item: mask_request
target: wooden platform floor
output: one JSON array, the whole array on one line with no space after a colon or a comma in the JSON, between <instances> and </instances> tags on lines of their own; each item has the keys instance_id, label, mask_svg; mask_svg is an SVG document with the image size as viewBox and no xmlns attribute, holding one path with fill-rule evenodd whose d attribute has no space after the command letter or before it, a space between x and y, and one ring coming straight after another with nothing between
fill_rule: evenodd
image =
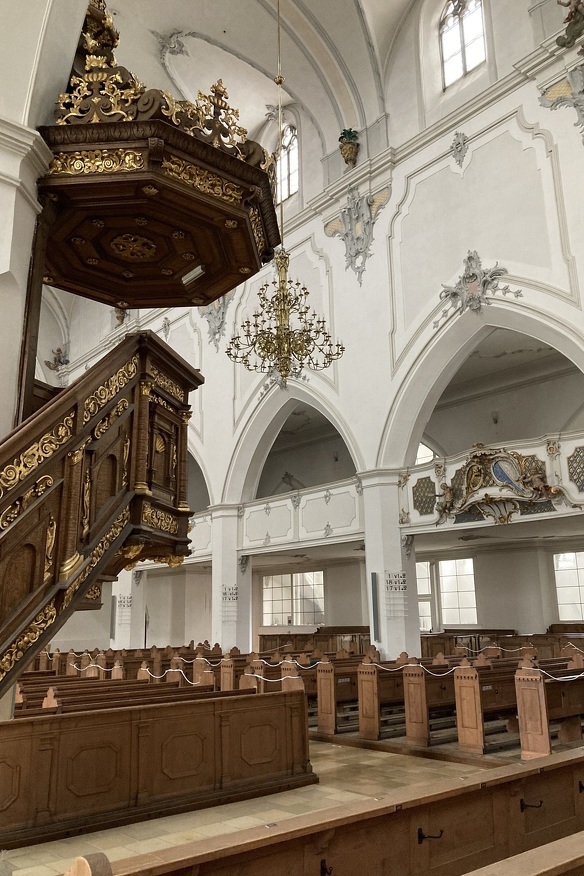
<instances>
[{"instance_id":1,"label":"wooden platform floor","mask_svg":"<svg viewBox=\"0 0 584 876\"><path fill-rule=\"evenodd\" d=\"M283 820L313 812L322 812L348 802L365 798L380 799L391 790L422 784L430 791L432 782L477 774L477 763L466 764L416 757L342 744L311 741L310 748L312 765L320 780L319 784L250 800L177 815L0 853L0 876L52 876L66 872L75 857L98 851L104 851L111 860L119 860L261 826L268 830Z\"/></svg>"},{"instance_id":2,"label":"wooden platform floor","mask_svg":"<svg viewBox=\"0 0 584 876\"><path fill-rule=\"evenodd\" d=\"M484 769L494 768L521 762L521 752L519 735L507 732L505 720L488 722L486 731L487 750L484 756L463 753L458 750L457 739L454 719L439 719L433 723L432 736L432 744L427 748L407 745L405 737L405 726L396 726L392 731L386 732L381 740L369 742L361 740L356 729L347 730L334 736L319 733L314 726L309 729L309 736L312 742L329 742L348 747L356 746L370 750L382 751L438 761L459 763ZM557 738L559 725L551 724L553 754L584 747L584 739L580 742L560 743Z\"/></svg>"}]
</instances>

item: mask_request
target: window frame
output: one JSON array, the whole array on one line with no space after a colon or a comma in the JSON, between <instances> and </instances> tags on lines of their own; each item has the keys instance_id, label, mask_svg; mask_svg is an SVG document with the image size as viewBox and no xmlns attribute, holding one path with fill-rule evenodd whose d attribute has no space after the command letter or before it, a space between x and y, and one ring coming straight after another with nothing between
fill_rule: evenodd
<instances>
[{"instance_id":1,"label":"window frame","mask_svg":"<svg viewBox=\"0 0 584 876\"><path fill-rule=\"evenodd\" d=\"M436 586L436 561L416 561L416 580L417 582L421 579L418 573L418 566L428 566L429 593L420 593L417 585L418 614L420 618L419 609L420 604L430 604L430 614L431 626L430 630L423 630L420 625L420 634L426 634L430 632L434 633L442 630L439 587Z\"/></svg>"},{"instance_id":2,"label":"window frame","mask_svg":"<svg viewBox=\"0 0 584 876\"><path fill-rule=\"evenodd\" d=\"M474 574L474 557L453 557L441 559L437 561L436 575L437 587L440 603L440 617L442 629L460 626L461 627L473 627L479 625L478 614L478 609L476 595L476 584ZM446 591L443 590L443 578L450 577L462 577L465 573L459 573L457 568L453 576L443 575L441 564L448 562L453 562L457 564L464 561L470 561L472 565L472 576L473 584L472 591L474 598L474 606L461 606L460 601L458 597L460 593L471 592L468 590L463 590L457 586L456 590L450 591L457 594L457 606L444 606L444 598ZM460 616L461 610L473 608L475 615L475 621L461 621ZM456 610L459 614L459 618L457 622L446 621L444 615L444 610L449 611Z\"/></svg>"},{"instance_id":3,"label":"window frame","mask_svg":"<svg viewBox=\"0 0 584 876\"><path fill-rule=\"evenodd\" d=\"M260 578L261 596L261 627L275 628L295 626L323 626L326 622L325 571L323 567L314 569L306 569L300 572L288 571L277 571L262 574ZM285 587L284 578L288 578L290 594L289 599L289 612L282 613L282 621L276 624L266 619L266 603L264 597L266 589L264 581L269 578L273 580L274 576L281 579L280 589ZM315 618L316 610L313 610L313 619L307 619L304 609L297 610L297 605L303 601L303 591L306 587L303 576L320 574L321 582L312 582L317 586L322 586L322 617ZM271 599L267 606L272 606L277 600ZM275 612L271 609L270 613L272 620ZM298 577L302 581L295 581Z\"/></svg>"},{"instance_id":4,"label":"window frame","mask_svg":"<svg viewBox=\"0 0 584 876\"><path fill-rule=\"evenodd\" d=\"M461 80L487 62L487 36L486 32L484 0L460 0L460 10L447 11L452 4L456 4L459 0L447 0L439 19L438 28L442 85L443 92ZM480 8L482 25L482 41L484 49L484 58L469 70L467 66L467 45L465 41L465 35L463 22L469 2L476 2ZM445 63L443 43L443 34L445 21L452 14L457 20L460 41L462 69L462 74L447 84L445 80Z\"/></svg>"},{"instance_id":5,"label":"window frame","mask_svg":"<svg viewBox=\"0 0 584 876\"><path fill-rule=\"evenodd\" d=\"M276 206L284 203L299 192L300 182L300 162L298 129L296 125L290 122L286 122L282 128L281 136L282 148L278 147L276 158ZM290 191L290 183L291 177L296 174L296 187L294 191ZM291 169L290 162L290 157L293 152L296 156L296 165L295 169ZM285 180L287 193L285 197L281 197L284 187L281 183ZM287 131L290 132L290 142L284 146ZM281 171L284 161L286 172L284 176Z\"/></svg>"},{"instance_id":6,"label":"window frame","mask_svg":"<svg viewBox=\"0 0 584 876\"><path fill-rule=\"evenodd\" d=\"M584 622L584 551L570 550L560 551L552 553L552 564L554 580L554 592L556 603L558 621L564 623L580 623ZM577 588L580 593L580 598L579 602L560 602L558 591L562 589L569 589ZM556 558L573 554L575 558L575 565L573 569L557 569ZM558 572L575 572L577 583L567 584L558 586ZM562 617L562 607L567 605L579 605L581 617L577 618L572 617L570 618Z\"/></svg>"}]
</instances>

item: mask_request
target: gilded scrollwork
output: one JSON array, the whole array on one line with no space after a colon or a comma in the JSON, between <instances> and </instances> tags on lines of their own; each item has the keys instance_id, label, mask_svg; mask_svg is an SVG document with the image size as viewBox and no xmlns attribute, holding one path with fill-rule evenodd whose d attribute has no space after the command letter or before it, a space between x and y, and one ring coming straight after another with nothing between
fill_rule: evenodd
<instances>
[{"instance_id":1,"label":"gilded scrollwork","mask_svg":"<svg viewBox=\"0 0 584 876\"><path fill-rule=\"evenodd\" d=\"M253 204L248 211L251 223L253 235L259 252L262 254L267 247L261 215L259 208Z\"/></svg>"},{"instance_id":2,"label":"gilded scrollwork","mask_svg":"<svg viewBox=\"0 0 584 876\"><path fill-rule=\"evenodd\" d=\"M85 599L92 601L96 601L101 599L102 587L100 583L94 583L89 589L85 595Z\"/></svg>"},{"instance_id":3,"label":"gilded scrollwork","mask_svg":"<svg viewBox=\"0 0 584 876\"><path fill-rule=\"evenodd\" d=\"M110 529L91 553L89 562L84 568L82 572L79 576L68 588L65 594L60 610L60 614L69 606L75 594L86 580L110 547L130 521L130 510L127 506L122 513L118 516Z\"/></svg>"},{"instance_id":4,"label":"gilded scrollwork","mask_svg":"<svg viewBox=\"0 0 584 876\"><path fill-rule=\"evenodd\" d=\"M128 469L129 456L131 443L130 438L126 435L123 446L123 472L122 477L123 485L127 487L129 482Z\"/></svg>"},{"instance_id":5,"label":"gilded scrollwork","mask_svg":"<svg viewBox=\"0 0 584 876\"><path fill-rule=\"evenodd\" d=\"M41 478L21 496L17 499L0 514L0 530L5 530L24 512L35 499L41 497L48 488L53 485L54 481L52 477L46 475Z\"/></svg>"},{"instance_id":6,"label":"gilded scrollwork","mask_svg":"<svg viewBox=\"0 0 584 876\"><path fill-rule=\"evenodd\" d=\"M168 403L157 394L152 393L150 394L152 402L161 406L169 410L175 410Z\"/></svg>"},{"instance_id":7,"label":"gilded scrollwork","mask_svg":"<svg viewBox=\"0 0 584 876\"><path fill-rule=\"evenodd\" d=\"M158 385L179 401L184 403L184 391L178 384L166 375L159 371L155 366L150 366L150 372L156 385Z\"/></svg>"},{"instance_id":8,"label":"gilded scrollwork","mask_svg":"<svg viewBox=\"0 0 584 876\"><path fill-rule=\"evenodd\" d=\"M90 524L91 485L91 473L89 469L85 473L82 498L83 510L81 525L82 525L82 537L84 538L89 534Z\"/></svg>"},{"instance_id":9,"label":"gilded scrollwork","mask_svg":"<svg viewBox=\"0 0 584 876\"><path fill-rule=\"evenodd\" d=\"M91 395L85 400L84 405L83 423L85 424L126 386L137 373L138 360L138 356L134 356Z\"/></svg>"},{"instance_id":10,"label":"gilded scrollwork","mask_svg":"<svg viewBox=\"0 0 584 876\"><path fill-rule=\"evenodd\" d=\"M46 533L45 548L44 575L43 579L45 583L50 580L53 566L55 544L56 540L56 533L57 525L54 517L51 513Z\"/></svg>"},{"instance_id":11,"label":"gilded scrollwork","mask_svg":"<svg viewBox=\"0 0 584 876\"><path fill-rule=\"evenodd\" d=\"M178 531L178 520L176 516L153 507L149 502L145 502L143 506L142 515L142 521L152 528L175 535Z\"/></svg>"},{"instance_id":12,"label":"gilded scrollwork","mask_svg":"<svg viewBox=\"0 0 584 876\"><path fill-rule=\"evenodd\" d=\"M211 88L211 95L205 95L199 91L197 101L197 105L202 119L201 128L203 134L202 138L209 142L215 147L226 148L230 151L237 151L239 145L238 141L246 142L247 131L239 125L239 111L230 107L227 102L228 94L220 78Z\"/></svg>"},{"instance_id":13,"label":"gilded scrollwork","mask_svg":"<svg viewBox=\"0 0 584 876\"><path fill-rule=\"evenodd\" d=\"M73 436L74 410L67 416L52 430L44 434L38 441L33 444L11 463L0 470L0 499L21 482L45 460L49 458Z\"/></svg>"},{"instance_id":14,"label":"gilded scrollwork","mask_svg":"<svg viewBox=\"0 0 584 876\"><path fill-rule=\"evenodd\" d=\"M27 650L38 640L41 635L55 620L57 615L54 601L50 601L36 616L32 622L6 650L0 657L0 680L6 676L25 655Z\"/></svg>"},{"instance_id":15,"label":"gilded scrollwork","mask_svg":"<svg viewBox=\"0 0 584 876\"><path fill-rule=\"evenodd\" d=\"M126 399L122 399L108 416L104 418L97 424L93 430L93 436L96 440L103 436L112 425L129 406L129 401Z\"/></svg>"},{"instance_id":16,"label":"gilded scrollwork","mask_svg":"<svg viewBox=\"0 0 584 876\"><path fill-rule=\"evenodd\" d=\"M175 156L163 159L162 168L168 176L181 182L206 194L223 200L231 204L240 205L243 195L243 189L239 186L224 179L209 171L192 164Z\"/></svg>"},{"instance_id":17,"label":"gilded scrollwork","mask_svg":"<svg viewBox=\"0 0 584 876\"><path fill-rule=\"evenodd\" d=\"M165 564L172 568L178 568L184 561L184 557L175 555L166 555L162 556L153 556L145 557L144 560L146 560L157 563Z\"/></svg>"},{"instance_id":18,"label":"gilded scrollwork","mask_svg":"<svg viewBox=\"0 0 584 876\"><path fill-rule=\"evenodd\" d=\"M109 174L139 170L144 168L144 156L137 150L121 149L99 149L57 153L50 164L49 175L72 175Z\"/></svg>"}]
</instances>

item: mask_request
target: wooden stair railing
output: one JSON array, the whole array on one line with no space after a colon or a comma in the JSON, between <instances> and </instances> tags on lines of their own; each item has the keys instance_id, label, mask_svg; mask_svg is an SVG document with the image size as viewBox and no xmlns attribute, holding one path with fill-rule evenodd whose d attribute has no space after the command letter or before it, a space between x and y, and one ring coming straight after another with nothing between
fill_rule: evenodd
<instances>
[{"instance_id":1,"label":"wooden stair railing","mask_svg":"<svg viewBox=\"0 0 584 876\"><path fill-rule=\"evenodd\" d=\"M118 347L0 442L0 698L20 673L83 601L100 598L100 579L117 575L121 569L145 558L178 565L189 552L187 488L187 428L190 412L187 395L204 381L200 374L150 331L128 336Z\"/></svg>"}]
</instances>

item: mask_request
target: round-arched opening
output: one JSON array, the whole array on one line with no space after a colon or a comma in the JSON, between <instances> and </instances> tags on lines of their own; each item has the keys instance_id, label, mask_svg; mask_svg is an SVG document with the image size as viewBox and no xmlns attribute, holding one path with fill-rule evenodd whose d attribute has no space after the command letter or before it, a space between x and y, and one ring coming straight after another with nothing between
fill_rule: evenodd
<instances>
[{"instance_id":1,"label":"round-arched opening","mask_svg":"<svg viewBox=\"0 0 584 876\"><path fill-rule=\"evenodd\" d=\"M208 489L203 472L199 464L189 452L188 459L188 503L192 513L194 514L202 512L206 510L210 503L210 498Z\"/></svg>"},{"instance_id":2,"label":"round-arched opening","mask_svg":"<svg viewBox=\"0 0 584 876\"><path fill-rule=\"evenodd\" d=\"M262 498L292 491L334 482L355 476L356 468L348 448L341 435L326 416L308 404L302 402L297 404L286 419L277 436L265 461L258 484L256 498Z\"/></svg>"},{"instance_id":3,"label":"round-arched opening","mask_svg":"<svg viewBox=\"0 0 584 876\"><path fill-rule=\"evenodd\" d=\"M571 430L584 426L584 414L579 410L584 390L584 375L573 363L551 346L519 332L497 328L479 342L453 376L439 398L424 429L424 438L433 446L440 446L447 456L463 452L479 442L488 445L502 445L509 442L527 440L562 431L569 422Z\"/></svg>"}]
</instances>

